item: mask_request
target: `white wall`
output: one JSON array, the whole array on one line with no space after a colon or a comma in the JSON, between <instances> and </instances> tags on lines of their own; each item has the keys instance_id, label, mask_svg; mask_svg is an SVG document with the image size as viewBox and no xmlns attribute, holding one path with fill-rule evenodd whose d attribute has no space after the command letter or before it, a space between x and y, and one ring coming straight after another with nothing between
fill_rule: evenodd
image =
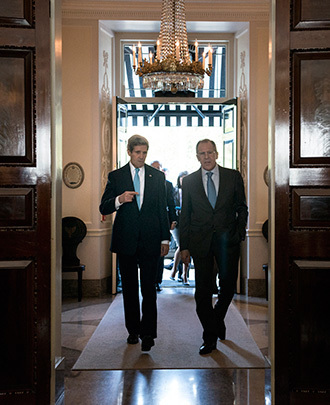
<instances>
[{"instance_id":1,"label":"white wall","mask_svg":"<svg viewBox=\"0 0 330 405\"><path fill-rule=\"evenodd\" d=\"M86 268L83 279L99 280L110 274L109 233L102 224L98 208L102 192L101 187L101 157L102 153L101 140L101 113L99 81L99 73L103 71L103 57L99 52L99 26L97 21L77 21L63 20L63 63L62 67L63 77L63 167L70 162L78 162L83 168L85 176L83 183L79 188L71 189L63 184L63 216L76 216L84 221L88 229L86 237L78 247L77 255ZM76 278L75 274L66 274L62 278ZM106 42L102 37L102 51Z\"/></svg>"},{"instance_id":2,"label":"white wall","mask_svg":"<svg viewBox=\"0 0 330 405\"><path fill-rule=\"evenodd\" d=\"M268 118L268 23L251 22L248 29L236 35L236 63L237 67L236 78L236 94L242 98L242 134L241 145L243 154L241 171L246 184L247 201L249 209L249 216L246 242L243 244L242 261L242 276L248 280L246 283L247 293L251 287L254 294L261 285L252 285L254 280L263 280L265 276L262 265L268 262L267 243L261 232L262 226L268 215L268 190L263 178L263 173L268 161L268 134L267 130Z\"/></svg>"},{"instance_id":3,"label":"white wall","mask_svg":"<svg viewBox=\"0 0 330 405\"><path fill-rule=\"evenodd\" d=\"M263 273L262 265L268 262L268 256L267 243L262 234L261 229L264 222L268 217L268 189L263 178L263 174L268 162L268 89L269 71L268 48L268 23L252 22L250 26L250 85L249 110L248 173L248 191L250 212L248 238L249 247L248 268L248 279L261 279L265 277Z\"/></svg>"},{"instance_id":4,"label":"white wall","mask_svg":"<svg viewBox=\"0 0 330 405\"><path fill-rule=\"evenodd\" d=\"M111 228L111 222L101 222L98 207L104 184L102 160L105 156L102 144L102 107L100 87L104 71L103 49L109 52L109 59L112 52L112 34L99 27L97 19L64 19L63 24L63 165L74 160L82 165L85 171L85 180L81 187L73 190L63 186L63 216L72 215L80 217L87 225L89 234L78 249L78 256L87 266L84 278L94 280L101 279L110 274L110 256L108 250ZM236 94L238 95L241 74L240 63L240 52L246 51L246 62L244 70L247 85L246 152L246 187L250 215L248 225L247 240L244 245L243 263L245 267L245 277L249 280L263 281L265 277L261 265L267 262L267 245L261 233L261 228L268 215L267 188L263 180L263 173L267 163L268 75L268 21L266 17L260 22L256 13L256 18L251 19L248 30L237 35L235 40L236 76ZM109 64L109 74L111 76L112 60ZM117 76L113 75L118 80L118 64L116 64Z\"/></svg>"}]
</instances>

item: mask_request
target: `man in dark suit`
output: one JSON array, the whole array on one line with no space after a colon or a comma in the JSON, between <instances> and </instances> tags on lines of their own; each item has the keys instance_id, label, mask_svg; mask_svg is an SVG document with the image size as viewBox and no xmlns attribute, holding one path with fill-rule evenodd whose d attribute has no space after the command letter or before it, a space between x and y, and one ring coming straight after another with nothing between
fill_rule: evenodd
<instances>
[{"instance_id":1,"label":"man in dark suit","mask_svg":"<svg viewBox=\"0 0 330 405\"><path fill-rule=\"evenodd\" d=\"M174 189L173 185L170 181L166 179L166 191L167 207L168 217L170 225L170 229L171 231L176 227L177 223L177 218L175 206L174 193ZM162 282L163 278L164 262L164 255L158 259L158 269L156 279L156 291L160 292L162 289L160 286ZM163 170L160 162L156 160L151 163L151 166L158 170L162 171L166 174L165 169Z\"/></svg>"},{"instance_id":2,"label":"man in dark suit","mask_svg":"<svg viewBox=\"0 0 330 405\"><path fill-rule=\"evenodd\" d=\"M216 338L225 339L226 328L224 321L226 313L234 294L238 273L238 263L240 251L240 242L244 240L248 213L246 202L243 180L238 171L221 167L216 162L218 155L215 143L207 138L198 142L196 148L197 158L201 164L201 168L183 179L182 188L183 192L180 222L180 243L182 262L189 264L190 254L194 260L196 286L195 297L197 314L203 327L203 343L198 352L202 355L210 353L216 349ZM214 287L214 268L215 264L218 270L220 290L216 304L212 305L212 295Z\"/></svg>"},{"instance_id":3,"label":"man in dark suit","mask_svg":"<svg viewBox=\"0 0 330 405\"><path fill-rule=\"evenodd\" d=\"M139 336L142 340L142 351L149 351L154 344L154 340L157 336L157 314L155 281L159 256L164 256L168 253L170 235L166 207L165 177L163 173L145 164L149 145L147 139L139 135L133 135L128 141L127 151L131 161L121 168L109 173L107 185L101 200L100 209L101 214L106 215L116 212L112 233L111 251L117 253L122 284L125 318L125 324L129 334L127 340L128 344L137 344ZM140 280L142 299L142 318L140 312L138 266L140 270Z\"/></svg>"}]
</instances>

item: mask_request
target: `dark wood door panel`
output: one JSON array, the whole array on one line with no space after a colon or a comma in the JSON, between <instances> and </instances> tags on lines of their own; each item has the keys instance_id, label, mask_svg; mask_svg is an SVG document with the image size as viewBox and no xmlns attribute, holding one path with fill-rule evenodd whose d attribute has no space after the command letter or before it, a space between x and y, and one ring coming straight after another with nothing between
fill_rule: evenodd
<instances>
[{"instance_id":1,"label":"dark wood door panel","mask_svg":"<svg viewBox=\"0 0 330 405\"><path fill-rule=\"evenodd\" d=\"M317 259L321 260L330 259L330 231L291 231L289 234L290 236L287 247L288 247L290 257L295 258L299 257L304 259L311 258Z\"/></svg>"},{"instance_id":2,"label":"dark wood door panel","mask_svg":"<svg viewBox=\"0 0 330 405\"><path fill-rule=\"evenodd\" d=\"M35 98L33 94L33 75L32 77L34 56L32 50L0 49L0 164L34 164L34 140L33 119L35 110L33 101Z\"/></svg>"},{"instance_id":3,"label":"dark wood door panel","mask_svg":"<svg viewBox=\"0 0 330 405\"><path fill-rule=\"evenodd\" d=\"M330 11L329 2L326 0L320 2L312 0L297 0L293 2L293 29L315 29L330 28Z\"/></svg>"},{"instance_id":4,"label":"dark wood door panel","mask_svg":"<svg viewBox=\"0 0 330 405\"><path fill-rule=\"evenodd\" d=\"M292 216L291 221L292 225L292 229L297 229L301 228L308 229L325 229L330 228L330 188L326 188L322 189L318 188L294 188L291 190L292 206L292 211L291 209Z\"/></svg>"},{"instance_id":5,"label":"dark wood door panel","mask_svg":"<svg viewBox=\"0 0 330 405\"><path fill-rule=\"evenodd\" d=\"M35 358L33 354L37 340L35 310L35 301L37 294L34 281L35 275L35 263L31 260L14 260L9 261L0 261L0 308L2 308L2 327L7 333L0 333L0 390L13 391L33 391L35 380L34 376ZM9 289L8 286L14 286Z\"/></svg>"},{"instance_id":6,"label":"dark wood door panel","mask_svg":"<svg viewBox=\"0 0 330 405\"><path fill-rule=\"evenodd\" d=\"M292 106L293 114L292 132L293 136L292 142L294 146L293 150L292 161L292 166L302 165L323 166L330 166L330 134L329 134L330 122L330 52L312 51L307 51L303 52L294 52L292 56L292 62L293 102Z\"/></svg>"},{"instance_id":7,"label":"dark wood door panel","mask_svg":"<svg viewBox=\"0 0 330 405\"><path fill-rule=\"evenodd\" d=\"M0 341L0 404L47 404L51 402L50 387L51 365L50 330L51 212L51 169L50 72L50 35L49 0L13 0L0 2L0 299L2 314L2 325Z\"/></svg>"},{"instance_id":8,"label":"dark wood door panel","mask_svg":"<svg viewBox=\"0 0 330 405\"><path fill-rule=\"evenodd\" d=\"M275 0L274 4L276 9L275 46L275 104L273 109L275 117L273 176L275 193L272 220L275 225L275 235L271 235L274 248L274 266L271 270L274 276L275 287L274 300L275 325L274 338L275 363L274 368L274 404L279 405L329 404L330 394L327 365L330 358L330 340L328 287L330 283L330 125L330 48L329 2L321 0Z\"/></svg>"},{"instance_id":9,"label":"dark wood door panel","mask_svg":"<svg viewBox=\"0 0 330 405\"><path fill-rule=\"evenodd\" d=\"M330 284L330 261L294 260L290 267L291 273L291 292L288 309L291 316L289 334L288 338L290 342L290 367L295 371L290 377L292 390L302 388L310 391L314 390L325 391L329 388L328 367L328 361L330 358L330 324L327 319L330 319L330 303L328 297L328 287Z\"/></svg>"},{"instance_id":10,"label":"dark wood door panel","mask_svg":"<svg viewBox=\"0 0 330 405\"><path fill-rule=\"evenodd\" d=\"M7 26L13 26L32 27L34 22L33 7L34 0L11 0L7 2L0 2L0 25Z\"/></svg>"},{"instance_id":11,"label":"dark wood door panel","mask_svg":"<svg viewBox=\"0 0 330 405\"><path fill-rule=\"evenodd\" d=\"M0 190L0 229L3 228L7 229L10 228L33 228L35 225L35 193L34 189L29 187L23 188L6 188L2 187Z\"/></svg>"},{"instance_id":12,"label":"dark wood door panel","mask_svg":"<svg viewBox=\"0 0 330 405\"><path fill-rule=\"evenodd\" d=\"M38 234L36 230L25 230L24 232L19 229L15 229L10 231L6 231L0 230L0 235L1 241L5 241L7 242L0 247L1 259L6 261L11 260L21 260L26 259L30 257L37 256L38 252L37 244L38 242Z\"/></svg>"}]
</instances>

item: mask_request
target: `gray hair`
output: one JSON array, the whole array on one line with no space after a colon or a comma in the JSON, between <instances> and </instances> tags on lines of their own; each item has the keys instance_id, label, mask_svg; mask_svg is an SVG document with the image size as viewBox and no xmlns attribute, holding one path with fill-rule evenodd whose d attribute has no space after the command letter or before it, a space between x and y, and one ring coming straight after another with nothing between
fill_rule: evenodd
<instances>
[{"instance_id":1,"label":"gray hair","mask_svg":"<svg viewBox=\"0 0 330 405\"><path fill-rule=\"evenodd\" d=\"M135 146L146 145L148 150L149 148L149 143L147 139L141 135L135 134L128 139L127 149L129 152L133 152Z\"/></svg>"},{"instance_id":2,"label":"gray hair","mask_svg":"<svg viewBox=\"0 0 330 405\"><path fill-rule=\"evenodd\" d=\"M198 155L198 148L200 143L206 143L210 142L214 148L215 152L217 152L217 150L216 145L214 141L209 139L204 139L202 140L201 140L197 143L196 148L196 152Z\"/></svg>"}]
</instances>

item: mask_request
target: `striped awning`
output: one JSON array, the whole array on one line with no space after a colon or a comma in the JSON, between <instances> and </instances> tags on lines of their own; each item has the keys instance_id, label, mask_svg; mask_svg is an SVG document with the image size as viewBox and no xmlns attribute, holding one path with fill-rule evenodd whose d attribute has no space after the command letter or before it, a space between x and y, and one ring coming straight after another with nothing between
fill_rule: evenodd
<instances>
[{"instance_id":1,"label":"striped awning","mask_svg":"<svg viewBox=\"0 0 330 405\"><path fill-rule=\"evenodd\" d=\"M218 127L222 126L222 110L223 106L220 104L209 105L165 104L148 104L129 104L125 106L126 114L121 117L121 119L126 121L127 126L154 126L158 127L163 126L203 127ZM123 121L120 125L125 125Z\"/></svg>"}]
</instances>

